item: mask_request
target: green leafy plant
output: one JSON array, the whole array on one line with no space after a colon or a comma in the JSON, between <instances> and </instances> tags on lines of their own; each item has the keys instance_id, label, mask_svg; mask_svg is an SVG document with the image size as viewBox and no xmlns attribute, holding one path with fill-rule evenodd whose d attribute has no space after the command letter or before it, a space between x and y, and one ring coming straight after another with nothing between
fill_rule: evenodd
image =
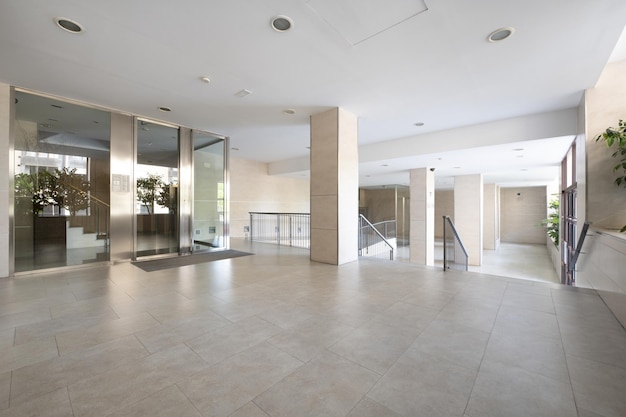
<instances>
[{"instance_id":1,"label":"green leafy plant","mask_svg":"<svg viewBox=\"0 0 626 417\"><path fill-rule=\"evenodd\" d=\"M546 229L547 234L551 239L557 247L559 243L559 229L560 223L559 200L556 198L550 201L548 208L548 217L542 221L542 224Z\"/></svg>"},{"instance_id":2,"label":"green leafy plant","mask_svg":"<svg viewBox=\"0 0 626 417\"><path fill-rule=\"evenodd\" d=\"M161 192L165 186L161 175L155 174L147 174L149 176L137 178L137 200L145 206L149 215L154 213L154 205Z\"/></svg>"},{"instance_id":3,"label":"green leafy plant","mask_svg":"<svg viewBox=\"0 0 626 417\"><path fill-rule=\"evenodd\" d=\"M611 156L617 159L617 163L613 167L613 172L619 172L619 176L615 178L614 183L618 186L626 187L626 122L620 118L617 128L609 127L602 133L595 137L596 142L603 141L608 148L613 148L615 144L615 150ZM626 225L621 228L620 232L626 232Z\"/></svg>"}]
</instances>

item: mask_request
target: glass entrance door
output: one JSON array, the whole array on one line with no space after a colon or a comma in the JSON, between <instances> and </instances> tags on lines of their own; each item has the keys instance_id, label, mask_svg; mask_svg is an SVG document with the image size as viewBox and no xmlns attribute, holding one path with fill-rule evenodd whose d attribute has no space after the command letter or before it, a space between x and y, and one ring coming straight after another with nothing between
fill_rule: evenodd
<instances>
[{"instance_id":1,"label":"glass entrance door","mask_svg":"<svg viewBox=\"0 0 626 417\"><path fill-rule=\"evenodd\" d=\"M179 128L137 119L137 161L135 169L136 193L136 257L140 257L179 252L179 200L178 196L179 182Z\"/></svg>"},{"instance_id":2,"label":"glass entrance door","mask_svg":"<svg viewBox=\"0 0 626 417\"><path fill-rule=\"evenodd\" d=\"M226 217L225 204L225 165L224 160L225 140L204 132L194 131L192 135L193 145L193 194L192 245L193 251L201 251L226 248L225 235Z\"/></svg>"}]
</instances>

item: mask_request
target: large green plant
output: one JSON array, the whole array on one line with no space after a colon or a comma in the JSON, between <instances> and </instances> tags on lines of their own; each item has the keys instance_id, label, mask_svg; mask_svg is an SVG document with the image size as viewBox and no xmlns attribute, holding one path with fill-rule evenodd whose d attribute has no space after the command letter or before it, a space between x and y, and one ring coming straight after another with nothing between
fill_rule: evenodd
<instances>
[{"instance_id":1,"label":"large green plant","mask_svg":"<svg viewBox=\"0 0 626 417\"><path fill-rule=\"evenodd\" d=\"M595 138L596 142L603 141L608 148L615 149L611 156L617 160L617 162L613 167L613 172L619 172L619 176L614 179L614 183L618 186L626 187L626 122L620 118L617 128L613 127L609 127ZM621 228L620 232L626 232L626 225Z\"/></svg>"},{"instance_id":2,"label":"large green plant","mask_svg":"<svg viewBox=\"0 0 626 417\"><path fill-rule=\"evenodd\" d=\"M559 200L555 198L550 201L548 208L548 217L542 221L542 225L545 226L547 234L557 247L559 243L559 229L560 223Z\"/></svg>"}]
</instances>

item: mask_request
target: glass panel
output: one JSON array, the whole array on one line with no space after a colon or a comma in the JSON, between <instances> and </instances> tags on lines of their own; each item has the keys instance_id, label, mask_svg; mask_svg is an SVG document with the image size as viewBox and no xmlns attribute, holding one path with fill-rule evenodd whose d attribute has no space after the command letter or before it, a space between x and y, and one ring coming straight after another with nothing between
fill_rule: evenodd
<instances>
[{"instance_id":1,"label":"glass panel","mask_svg":"<svg viewBox=\"0 0 626 417\"><path fill-rule=\"evenodd\" d=\"M104 261L109 260L109 201L110 113L22 92L16 91L15 167L15 272Z\"/></svg>"},{"instance_id":2,"label":"glass panel","mask_svg":"<svg viewBox=\"0 0 626 417\"><path fill-rule=\"evenodd\" d=\"M179 252L178 185L179 138L178 129L142 120L137 120L137 162L135 171L136 185L136 209L137 217L136 256L140 257L168 253L175 253Z\"/></svg>"},{"instance_id":3,"label":"glass panel","mask_svg":"<svg viewBox=\"0 0 626 417\"><path fill-rule=\"evenodd\" d=\"M194 251L209 250L213 248L224 248L224 206L224 140L215 137L203 132L193 131L194 157L194 202L193 229Z\"/></svg>"}]
</instances>

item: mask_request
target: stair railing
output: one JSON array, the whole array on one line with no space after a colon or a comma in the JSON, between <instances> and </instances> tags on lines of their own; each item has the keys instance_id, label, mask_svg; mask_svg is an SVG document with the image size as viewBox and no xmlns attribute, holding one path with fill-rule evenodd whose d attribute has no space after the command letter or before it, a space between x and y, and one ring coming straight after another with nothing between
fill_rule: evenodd
<instances>
[{"instance_id":1,"label":"stair railing","mask_svg":"<svg viewBox=\"0 0 626 417\"><path fill-rule=\"evenodd\" d=\"M389 257L390 261L394 259L394 246L387 240L396 237L396 220L381 222L373 225L365 216L359 213L359 237L358 241L359 245L359 256ZM379 228L383 230L387 236L380 232Z\"/></svg>"},{"instance_id":2,"label":"stair railing","mask_svg":"<svg viewBox=\"0 0 626 417\"><path fill-rule=\"evenodd\" d=\"M468 254L452 221L449 216L443 216L443 252L444 256L443 267L444 271L450 269L463 270L468 271Z\"/></svg>"}]
</instances>

